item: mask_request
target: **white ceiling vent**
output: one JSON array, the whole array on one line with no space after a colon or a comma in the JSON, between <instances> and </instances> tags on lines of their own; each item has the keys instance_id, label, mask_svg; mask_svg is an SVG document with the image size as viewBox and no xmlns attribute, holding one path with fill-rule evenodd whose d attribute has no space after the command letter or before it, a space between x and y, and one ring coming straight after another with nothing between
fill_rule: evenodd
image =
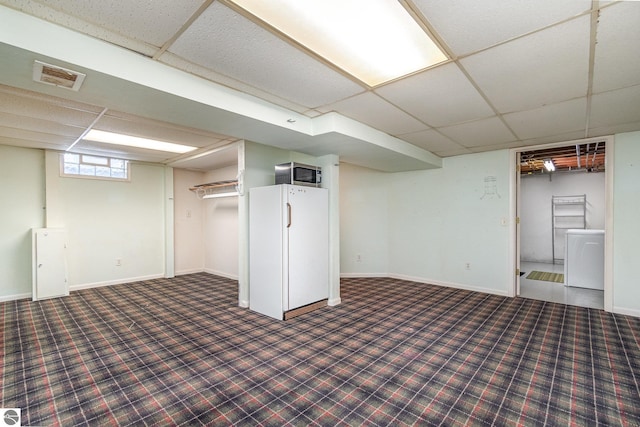
<instances>
[{"instance_id":1,"label":"white ceiling vent","mask_svg":"<svg viewBox=\"0 0 640 427\"><path fill-rule=\"evenodd\" d=\"M33 80L39 82L76 91L78 91L86 75L81 73L35 60L33 70Z\"/></svg>"}]
</instances>

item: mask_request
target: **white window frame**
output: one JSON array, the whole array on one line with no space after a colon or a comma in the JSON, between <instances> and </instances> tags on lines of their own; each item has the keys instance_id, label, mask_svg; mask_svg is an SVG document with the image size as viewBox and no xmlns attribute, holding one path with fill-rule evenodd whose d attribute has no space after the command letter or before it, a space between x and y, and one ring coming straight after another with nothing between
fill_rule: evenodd
<instances>
[{"instance_id":1,"label":"white window frame","mask_svg":"<svg viewBox=\"0 0 640 427\"><path fill-rule=\"evenodd\" d=\"M107 180L111 181L130 182L131 180L131 164L129 160L104 156L90 154L70 153L60 153L60 176L63 177L88 179ZM88 166L109 168L111 173L111 169L123 169L126 177L121 177L81 174L80 171L82 165ZM67 155L79 156L78 167L78 173L70 173L65 171L65 163L71 164L73 162L66 162L64 157ZM115 161L119 161L124 162L124 168L114 168L111 164ZM106 165L90 160L93 159L106 159Z\"/></svg>"}]
</instances>

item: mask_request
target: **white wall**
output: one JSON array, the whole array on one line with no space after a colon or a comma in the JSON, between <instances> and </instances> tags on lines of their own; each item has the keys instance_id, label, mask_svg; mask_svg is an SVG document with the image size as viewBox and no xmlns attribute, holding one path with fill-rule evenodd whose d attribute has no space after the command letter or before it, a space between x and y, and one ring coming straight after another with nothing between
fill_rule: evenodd
<instances>
[{"instance_id":1,"label":"white wall","mask_svg":"<svg viewBox=\"0 0 640 427\"><path fill-rule=\"evenodd\" d=\"M340 235L341 255L340 262L342 275L358 277L367 276L385 276L389 274L388 260L389 256L389 174L341 162L340 169Z\"/></svg>"},{"instance_id":2,"label":"white wall","mask_svg":"<svg viewBox=\"0 0 640 427\"><path fill-rule=\"evenodd\" d=\"M441 169L389 174L343 165L341 176L341 222L343 274L379 275L383 274L418 281L507 295L512 290L511 263L509 256L509 165L508 150L445 158ZM362 262L353 261L358 253L362 254ZM368 257L373 257L373 262L369 263Z\"/></svg>"},{"instance_id":3,"label":"white wall","mask_svg":"<svg viewBox=\"0 0 640 427\"><path fill-rule=\"evenodd\" d=\"M127 182L92 179L61 177L59 173L59 153L46 151L46 173L47 227L62 227L68 231L68 247L67 252L70 289L125 282L165 276L165 190L164 185L165 169L163 165L131 164L131 181ZM121 259L121 266L116 266L116 259Z\"/></svg>"},{"instance_id":4,"label":"white wall","mask_svg":"<svg viewBox=\"0 0 640 427\"><path fill-rule=\"evenodd\" d=\"M31 228L39 228L44 226L45 210L44 183L44 154L42 150L20 148L0 145L0 192L1 196L0 209L0 301L11 299L30 298L32 289L31 270Z\"/></svg>"},{"instance_id":5,"label":"white wall","mask_svg":"<svg viewBox=\"0 0 640 427\"><path fill-rule=\"evenodd\" d=\"M619 134L615 136L613 195L613 273L614 290L613 299L614 312L629 314L640 317L640 283L636 269L640 255L640 131L631 133Z\"/></svg>"},{"instance_id":6,"label":"white wall","mask_svg":"<svg viewBox=\"0 0 640 427\"><path fill-rule=\"evenodd\" d=\"M586 193L587 207L586 221L588 229L605 229L605 173L573 172L551 174L522 175L521 180L521 260L536 262L553 263L552 240L551 201L552 196L581 195ZM563 254L556 254L556 258L564 258ZM556 248L564 246L556 244Z\"/></svg>"},{"instance_id":7,"label":"white wall","mask_svg":"<svg viewBox=\"0 0 640 427\"><path fill-rule=\"evenodd\" d=\"M389 196L390 240L389 253L389 266L393 275L414 280L506 295L512 291L512 262L509 258L509 154L507 150L444 158L442 169L392 174Z\"/></svg>"},{"instance_id":8,"label":"white wall","mask_svg":"<svg viewBox=\"0 0 640 427\"><path fill-rule=\"evenodd\" d=\"M175 248L174 252L175 260L175 271L177 275L204 271L203 211L202 201L189 188L206 182L203 172L174 169L174 188Z\"/></svg>"},{"instance_id":9,"label":"white wall","mask_svg":"<svg viewBox=\"0 0 640 427\"><path fill-rule=\"evenodd\" d=\"M234 279L238 279L238 226L239 222L238 211L238 197L206 199L201 201L202 207L203 226L201 238L204 246L204 271ZM228 180L235 180L238 174L238 166L234 165L204 173L204 183Z\"/></svg>"}]
</instances>

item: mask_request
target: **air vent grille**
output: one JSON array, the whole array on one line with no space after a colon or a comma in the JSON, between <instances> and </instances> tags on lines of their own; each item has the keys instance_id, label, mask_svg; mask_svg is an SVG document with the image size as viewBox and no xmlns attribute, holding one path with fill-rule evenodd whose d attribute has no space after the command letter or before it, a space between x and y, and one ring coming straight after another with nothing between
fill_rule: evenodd
<instances>
[{"instance_id":1,"label":"air vent grille","mask_svg":"<svg viewBox=\"0 0 640 427\"><path fill-rule=\"evenodd\" d=\"M37 60L34 62L33 73L33 79L34 81L67 89L75 91L78 91L83 82L86 75L81 73L57 66L49 64Z\"/></svg>"}]
</instances>

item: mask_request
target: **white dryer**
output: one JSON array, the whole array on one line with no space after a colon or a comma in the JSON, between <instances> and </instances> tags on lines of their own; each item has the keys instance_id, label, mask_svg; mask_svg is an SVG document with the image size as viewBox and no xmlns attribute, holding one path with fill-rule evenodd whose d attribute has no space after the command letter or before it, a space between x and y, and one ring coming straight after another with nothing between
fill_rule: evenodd
<instances>
[{"instance_id":1,"label":"white dryer","mask_svg":"<svg viewBox=\"0 0 640 427\"><path fill-rule=\"evenodd\" d=\"M604 230L569 229L566 233L564 269L565 271L565 286L604 290Z\"/></svg>"}]
</instances>

